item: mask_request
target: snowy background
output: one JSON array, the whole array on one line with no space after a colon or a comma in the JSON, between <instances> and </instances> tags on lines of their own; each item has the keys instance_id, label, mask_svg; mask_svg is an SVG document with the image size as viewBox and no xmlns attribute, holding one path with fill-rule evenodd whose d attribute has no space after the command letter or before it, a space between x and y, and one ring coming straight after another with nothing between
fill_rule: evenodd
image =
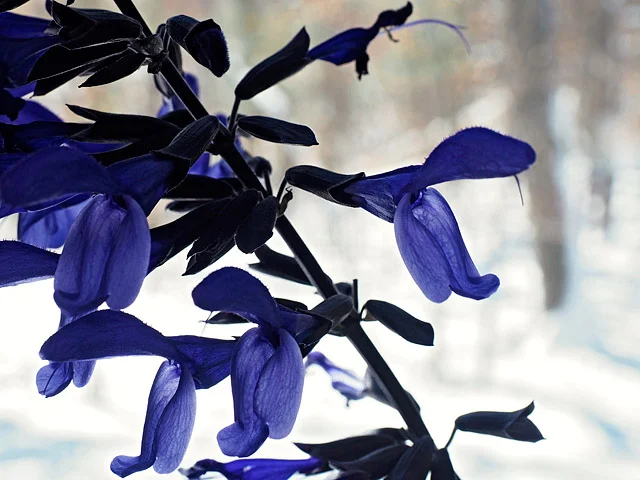
<instances>
[{"instance_id":1,"label":"snowy background","mask_svg":"<svg viewBox=\"0 0 640 480\"><path fill-rule=\"evenodd\" d=\"M362 211L330 204L298 191L287 214L335 282L359 278L361 303L371 298L390 301L435 326L436 347L411 346L380 325L364 326L403 384L421 404L423 417L437 443L444 446L456 416L475 410L517 410L536 400L532 417L547 439L535 445L459 432L450 450L453 463L461 479L640 479L640 147L640 5L632 1L547 1L415 1L414 18L435 17L466 25L473 53L468 56L453 34L438 26L400 32L398 45L379 38L371 47L370 75L358 83L352 65L340 68L318 63L242 108L310 125L321 145L312 149L277 147L254 140L248 149L273 161L276 186L287 166L304 163L322 165L345 173L363 171L372 174L420 162L446 136L465 126L482 125L529 140L540 154L535 169L522 175L524 208L513 179L456 182L438 187L450 203L478 269L501 277L501 289L488 300L478 302L453 296L442 305L429 304L412 281L396 248L393 227ZM114 455L138 453L148 392L161 359L133 358L100 361L87 388L69 388L54 399L38 396L34 375L43 364L36 353L59 322L49 281L0 290L0 479L114 479L108 467ZM181 11L202 19L212 17L223 27L230 44L232 68L222 80L215 79L187 61L187 70L199 73L204 104L213 112L230 108L232 88L249 67L284 44L304 24L316 43L350 26L371 24L380 10L401 6L379 1L145 1L138 4L152 26ZM321 370L308 371L302 408L290 438L266 443L257 457L303 457L290 441L321 442L386 426L403 426L394 410L366 398L348 407ZM206 314L190 302L190 290L205 276L181 277L186 262L183 253L149 276L137 301L127 310L166 334L201 334L223 338L241 334L243 326L205 327ZM112 86L80 90L69 84L42 101L69 120L65 102L104 110L155 114L161 102L149 76L143 71ZM229 380L198 394L198 417L184 467L204 457L222 459L214 436L233 419ZM335 362L363 375L365 366L346 339L324 338L317 348ZM259 275L275 296L297 299L313 306L319 300L312 289ZM245 266L255 260L234 250L215 266ZM0 237L15 236L15 218L0 222ZM150 219L154 226L172 219L158 207ZM39 1L19 11L42 15ZM78 0L77 5L109 6L111 2ZM158 478L148 470L133 478ZM278 238L272 247L286 252Z\"/></svg>"}]
</instances>

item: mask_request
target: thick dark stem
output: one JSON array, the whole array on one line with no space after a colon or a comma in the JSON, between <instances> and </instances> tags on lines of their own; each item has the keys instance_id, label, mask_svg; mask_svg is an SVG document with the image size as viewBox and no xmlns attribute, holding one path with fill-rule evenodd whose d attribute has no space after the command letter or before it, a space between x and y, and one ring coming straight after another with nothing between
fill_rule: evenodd
<instances>
[{"instance_id":1,"label":"thick dark stem","mask_svg":"<svg viewBox=\"0 0 640 480\"><path fill-rule=\"evenodd\" d=\"M387 364L360 325L359 315L354 310L351 316L345 320L344 325L347 337L365 360L406 423L410 431L417 436L429 436L428 431L421 418L418 410ZM339 294L331 278L326 275L313 255L288 219L283 215L277 220L276 229L289 247L305 274L321 295L325 298ZM170 60L166 60L161 70L161 74L194 118L199 119L209 114L190 88L175 65ZM246 187L255 189L266 195L266 190L231 141L221 145L217 145L218 149L238 177ZM121 12L140 22L146 35L150 36L151 32L138 10L131 0L113 0Z\"/></svg>"}]
</instances>

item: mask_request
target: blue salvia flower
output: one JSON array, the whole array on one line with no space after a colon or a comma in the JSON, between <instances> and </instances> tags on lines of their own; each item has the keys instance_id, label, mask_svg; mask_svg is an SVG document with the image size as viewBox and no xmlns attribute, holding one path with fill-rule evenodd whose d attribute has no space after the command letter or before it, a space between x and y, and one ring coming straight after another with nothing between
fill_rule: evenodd
<instances>
[{"instance_id":1,"label":"blue salvia flower","mask_svg":"<svg viewBox=\"0 0 640 480\"><path fill-rule=\"evenodd\" d=\"M286 437L293 428L300 405L304 379L304 367L301 353L296 336L307 331L314 318L308 315L298 314L278 305L263 284L245 271L235 268L224 268L211 274L194 289L193 298L196 305L208 311L219 311L236 314L259 326L249 330L238 340L231 361L231 378L234 403L234 423L218 433L218 442L224 454L231 456L248 456L255 452L268 437L277 439Z\"/></svg>"},{"instance_id":2,"label":"blue salvia flower","mask_svg":"<svg viewBox=\"0 0 640 480\"><path fill-rule=\"evenodd\" d=\"M362 399L366 396L365 392L366 386L362 379L352 372L338 366L331 361L323 354L319 352L313 351L307 357L305 365L307 368L313 365L321 367L331 378L331 386L349 401Z\"/></svg>"},{"instance_id":3,"label":"blue salvia flower","mask_svg":"<svg viewBox=\"0 0 640 480\"><path fill-rule=\"evenodd\" d=\"M189 479L199 479L203 475L210 472L219 472L228 480L258 480L262 479L277 480L287 480L297 473L305 475L319 473L326 462L312 457L305 459L296 460L274 459L264 459L256 458L236 460L226 463L218 462L211 459L200 460L189 469L181 469L180 472Z\"/></svg>"},{"instance_id":4,"label":"blue salvia flower","mask_svg":"<svg viewBox=\"0 0 640 480\"><path fill-rule=\"evenodd\" d=\"M67 364L113 357L139 355L152 355L167 358L160 366L151 388L143 431L140 456L118 456L111 462L111 470L121 477L153 467L157 473L169 473L177 469L185 454L191 435L195 419L196 407L195 390L207 389L218 383L229 375L232 354L236 341L189 336L166 337L129 314L110 310L102 310L80 318L64 326L44 343L40 352L41 357L54 363Z\"/></svg>"},{"instance_id":5,"label":"blue salvia flower","mask_svg":"<svg viewBox=\"0 0 640 480\"><path fill-rule=\"evenodd\" d=\"M409 1L405 6L397 10L388 10L381 12L373 25L368 28L352 28L334 36L309 50L306 57L311 60L323 60L338 65L355 62L355 68L359 80L364 75L368 74L368 68L369 56L366 51L370 43L381 33L386 34L391 38L391 31L405 27L431 23L443 25L453 29L467 45L459 27L443 21L431 19L425 19L405 24L406 21L413 11L413 5Z\"/></svg>"},{"instance_id":6,"label":"blue salvia flower","mask_svg":"<svg viewBox=\"0 0 640 480\"><path fill-rule=\"evenodd\" d=\"M64 147L49 147L23 155L8 168L0 178L0 202L14 208L32 207L36 209L54 205L78 194L101 193L91 198L70 228L54 277L54 299L65 315L73 317L90 312L106 301L111 308L118 309L126 308L135 300L149 267L150 247L150 235L146 217L166 191L169 179L174 169L174 163L151 154L120 162L106 169L89 156L75 149Z\"/></svg>"},{"instance_id":7,"label":"blue salvia flower","mask_svg":"<svg viewBox=\"0 0 640 480\"><path fill-rule=\"evenodd\" d=\"M492 274L480 276L469 254L463 240L456 220L447 202L432 185L452 180L489 178L513 176L527 169L535 161L535 152L528 144L485 128L470 128L461 131L445 140L433 151L422 166L411 166L358 180L347 186L344 190L359 206L376 216L394 224L397 243L402 257L412 277L427 298L435 302L441 302L447 299L452 291L462 296L477 299L485 299L499 288L499 278Z\"/></svg>"},{"instance_id":8,"label":"blue salvia flower","mask_svg":"<svg viewBox=\"0 0 640 480\"><path fill-rule=\"evenodd\" d=\"M59 394L72 382L78 388L84 387L89 381L93 373L95 366L95 360L82 360L80 361L58 362L51 362L39 369L36 375L36 385L39 393L46 397L51 397ZM59 325L59 329L73 322L75 318L61 313L61 317Z\"/></svg>"}]
</instances>

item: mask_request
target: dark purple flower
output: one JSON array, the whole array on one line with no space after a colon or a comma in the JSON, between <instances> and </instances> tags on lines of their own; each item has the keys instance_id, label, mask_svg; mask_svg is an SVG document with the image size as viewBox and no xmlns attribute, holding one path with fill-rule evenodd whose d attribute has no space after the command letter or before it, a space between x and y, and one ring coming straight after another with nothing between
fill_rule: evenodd
<instances>
[{"instance_id":1,"label":"dark purple flower","mask_svg":"<svg viewBox=\"0 0 640 480\"><path fill-rule=\"evenodd\" d=\"M111 308L120 309L129 306L136 298L148 269L150 252L150 235L146 217L165 192L174 167L171 161L156 157L152 154L120 162L106 169L89 156L77 150L65 147L48 147L19 157L0 177L0 198L3 206L38 209L49 206L51 201L55 205L74 195L102 192L89 201L70 228L54 279L55 299L64 313L71 317L83 315L95 309L105 300Z\"/></svg>"},{"instance_id":2,"label":"dark purple flower","mask_svg":"<svg viewBox=\"0 0 640 480\"><path fill-rule=\"evenodd\" d=\"M209 275L193 290L193 298L196 305L208 311L220 311L238 315L259 326L247 331L237 342L231 361L231 376L235 422L218 433L218 442L224 454L231 456L248 456L255 452L268 437L277 439L286 437L293 428L300 405L304 379L304 367L301 353L296 337L301 332L306 332L313 319L308 315L299 314L278 305L263 284L245 271L235 268L224 268Z\"/></svg>"},{"instance_id":3,"label":"dark purple flower","mask_svg":"<svg viewBox=\"0 0 640 480\"><path fill-rule=\"evenodd\" d=\"M331 386L346 398L347 402L364 398L366 395L366 386L363 380L352 372L338 366L329 360L326 356L319 352L313 351L307 357L305 366L308 368L313 365L317 365L327 372L331 379Z\"/></svg>"},{"instance_id":4,"label":"dark purple flower","mask_svg":"<svg viewBox=\"0 0 640 480\"><path fill-rule=\"evenodd\" d=\"M18 240L43 248L60 248L64 243L71 226L80 212L85 207L86 203L83 198L78 199L75 197L68 201L47 209L30 212L24 212L19 214L18 221Z\"/></svg>"},{"instance_id":5,"label":"dark purple flower","mask_svg":"<svg viewBox=\"0 0 640 480\"><path fill-rule=\"evenodd\" d=\"M125 313L109 310L102 310L80 318L64 326L44 343L39 354L42 358L50 361L52 365L76 365L80 362L90 362L98 359L121 356L150 355L168 358L160 367L151 388L143 432L140 456L118 456L111 463L111 470L121 477L152 467L159 473L169 473L177 469L186 451L195 421L196 406L195 389L207 389L221 381L229 374L231 357L236 341L222 340L193 336L166 337L134 317Z\"/></svg>"},{"instance_id":6,"label":"dark purple flower","mask_svg":"<svg viewBox=\"0 0 640 480\"><path fill-rule=\"evenodd\" d=\"M411 166L354 181L343 190L354 202L372 214L394 224L397 242L402 257L415 282L429 299L435 302L441 302L447 299L453 291L459 295L475 299L484 299L494 293L499 285L499 278L491 274L481 276L473 263L462 238L457 222L448 204L439 192L430 186L450 180L505 177L515 175L527 169L535 161L535 152L528 144L485 128L470 128L461 131L445 140L433 151L422 166Z\"/></svg>"},{"instance_id":7,"label":"dark purple flower","mask_svg":"<svg viewBox=\"0 0 640 480\"><path fill-rule=\"evenodd\" d=\"M39 370L36 376L36 383L39 393L46 397L52 397L62 392L72 381L76 387L81 388L85 386L89 381L95 367L95 360L79 360L81 361L59 362L51 362ZM73 322L74 318L66 315L62 313L59 325L59 329Z\"/></svg>"},{"instance_id":8,"label":"dark purple flower","mask_svg":"<svg viewBox=\"0 0 640 480\"><path fill-rule=\"evenodd\" d=\"M189 479L198 479L203 475L209 472L219 472L228 480L256 480L260 479L279 480L287 480L296 474L312 474L318 472L325 462L312 457L305 459L296 460L274 459L264 459L256 458L237 460L226 463L218 462L211 459L205 459L198 462L188 469L181 469L180 472Z\"/></svg>"},{"instance_id":9,"label":"dark purple flower","mask_svg":"<svg viewBox=\"0 0 640 480\"><path fill-rule=\"evenodd\" d=\"M434 23L446 26L454 30L467 45L459 27L443 21L431 19L419 20L406 25L406 21L413 11L413 5L409 1L405 6L397 10L388 10L381 12L373 25L368 28L352 28L334 36L309 50L306 57L312 60L323 60L338 66L355 61L355 68L359 79L368 73L369 56L367 52L368 45L380 34L385 34L391 36L391 31L397 29L420 24ZM380 32L381 28L385 31Z\"/></svg>"},{"instance_id":10,"label":"dark purple flower","mask_svg":"<svg viewBox=\"0 0 640 480\"><path fill-rule=\"evenodd\" d=\"M137 202L127 195L116 197L109 195L98 195L92 199L80 214L71 228L54 277L55 301L63 312L76 315L95 309L105 301L112 309L122 309L133 303L141 287L147 272L150 248L150 237L146 216Z\"/></svg>"}]
</instances>

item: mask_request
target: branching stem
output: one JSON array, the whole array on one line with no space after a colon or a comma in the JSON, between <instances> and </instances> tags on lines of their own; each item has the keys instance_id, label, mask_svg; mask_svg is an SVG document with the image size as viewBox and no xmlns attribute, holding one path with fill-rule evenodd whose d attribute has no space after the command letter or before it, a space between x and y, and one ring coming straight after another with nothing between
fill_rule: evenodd
<instances>
[{"instance_id":1,"label":"branching stem","mask_svg":"<svg viewBox=\"0 0 640 480\"><path fill-rule=\"evenodd\" d=\"M365 360L385 391L385 393L398 410L411 432L418 437L430 435L420 416L418 409L360 325L360 318L355 309L351 315L343 324L347 337ZM323 270L307 246L288 219L283 215L277 220L276 229L290 249L306 276L324 298L339 294L332 280ZM191 114L196 119L206 116L208 112L190 88L175 65L168 58L163 64L160 73ZM234 145L232 140L216 147L245 186L259 191L266 195L266 190ZM135 19L142 25L145 36L152 33L132 0L113 0L122 13Z\"/></svg>"}]
</instances>

